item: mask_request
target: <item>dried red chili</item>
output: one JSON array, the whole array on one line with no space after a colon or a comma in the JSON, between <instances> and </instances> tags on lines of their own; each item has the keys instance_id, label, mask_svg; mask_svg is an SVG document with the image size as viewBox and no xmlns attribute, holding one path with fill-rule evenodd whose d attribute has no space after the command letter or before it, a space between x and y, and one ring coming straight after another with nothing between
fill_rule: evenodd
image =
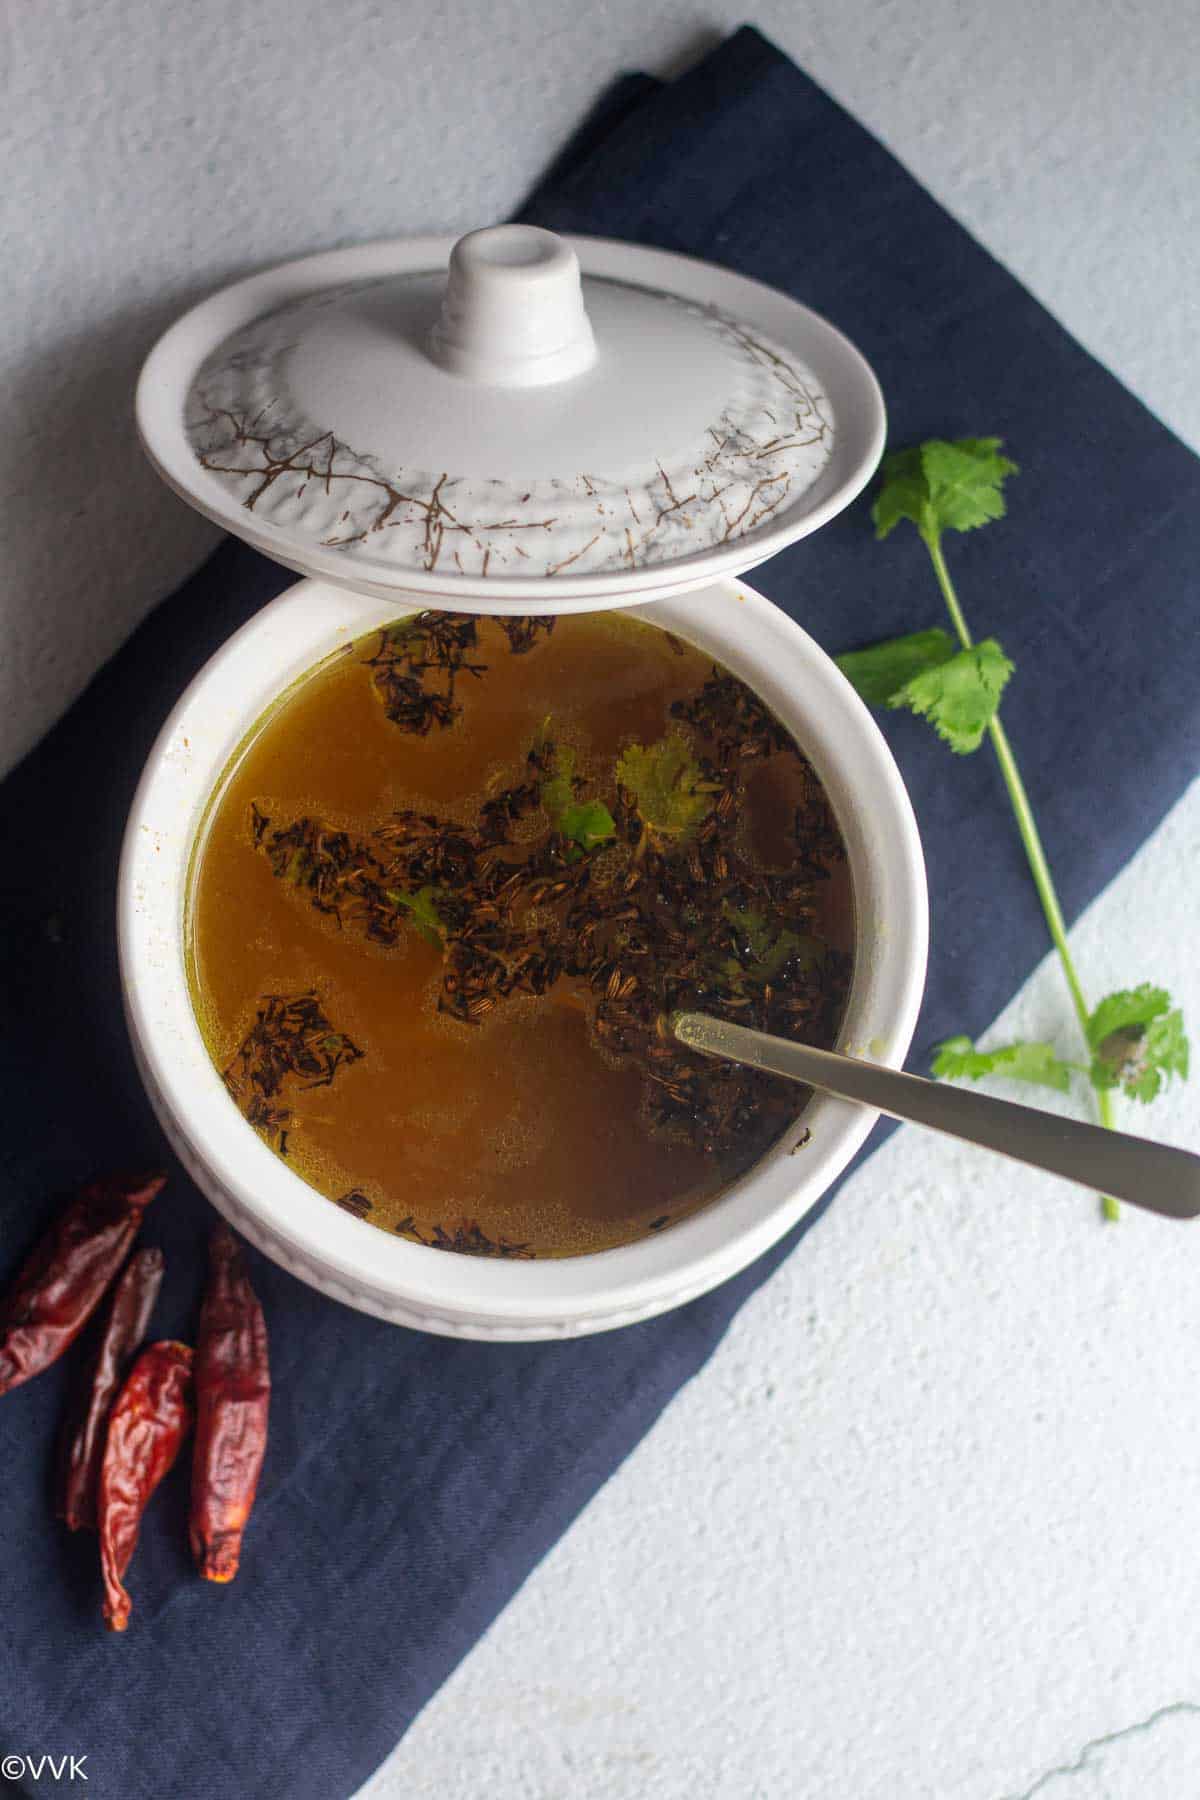
<instances>
[{"instance_id":1,"label":"dried red chili","mask_svg":"<svg viewBox=\"0 0 1200 1800\"><path fill-rule=\"evenodd\" d=\"M165 1176L113 1177L88 1184L34 1249L0 1307L0 1396L48 1368L73 1342L96 1309L139 1231L144 1210L163 1188Z\"/></svg>"},{"instance_id":2,"label":"dried red chili","mask_svg":"<svg viewBox=\"0 0 1200 1800\"><path fill-rule=\"evenodd\" d=\"M137 1544L142 1516L151 1496L174 1463L192 1422L193 1352L189 1345L165 1340L150 1346L140 1354L118 1395L110 1417L100 1479L98 1505L101 1563L105 1589L104 1616L110 1630L123 1631L127 1627L132 1604L122 1582Z\"/></svg>"},{"instance_id":3,"label":"dried red chili","mask_svg":"<svg viewBox=\"0 0 1200 1800\"><path fill-rule=\"evenodd\" d=\"M197 1422L191 1493L190 1540L197 1565L204 1578L223 1583L232 1580L238 1569L243 1535L254 1501L267 1441L270 1386L267 1333L262 1309L247 1277L240 1245L227 1224L215 1227L210 1242L210 1276L202 1306L195 1366Z\"/></svg>"},{"instance_id":4,"label":"dried red chili","mask_svg":"<svg viewBox=\"0 0 1200 1800\"><path fill-rule=\"evenodd\" d=\"M85 1369L61 1439L57 1512L71 1530L96 1527L98 1486L110 1410L129 1361L144 1338L163 1277L164 1260L161 1250L149 1247L133 1254L114 1289L98 1343Z\"/></svg>"}]
</instances>

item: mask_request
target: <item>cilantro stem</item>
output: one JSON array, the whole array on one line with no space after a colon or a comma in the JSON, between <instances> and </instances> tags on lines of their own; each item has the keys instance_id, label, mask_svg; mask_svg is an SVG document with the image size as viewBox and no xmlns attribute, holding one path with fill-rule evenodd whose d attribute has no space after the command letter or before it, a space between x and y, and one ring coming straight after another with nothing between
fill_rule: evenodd
<instances>
[{"instance_id":1,"label":"cilantro stem","mask_svg":"<svg viewBox=\"0 0 1200 1800\"><path fill-rule=\"evenodd\" d=\"M958 599L942 552L940 534L922 532L921 534L930 555L938 582L950 616L964 648L971 648L974 641L968 627Z\"/></svg>"},{"instance_id":2,"label":"cilantro stem","mask_svg":"<svg viewBox=\"0 0 1200 1800\"><path fill-rule=\"evenodd\" d=\"M1065 977L1085 1041L1090 1013L1067 941L1065 923L1027 793L1007 735L998 718L993 718L988 727L1002 775L1009 793L1021 838L1050 933L1060 957Z\"/></svg>"},{"instance_id":3,"label":"cilantro stem","mask_svg":"<svg viewBox=\"0 0 1200 1800\"><path fill-rule=\"evenodd\" d=\"M993 717L987 727L1010 800L1029 867L1086 1045L1090 1013L1070 950L1063 915L1031 805L1012 747L998 716ZM942 552L940 534L922 532L950 618L964 648L972 648L973 641ZM1093 1084L1100 1123L1110 1130L1115 1124L1109 1091ZM1111 1222L1119 1217L1118 1203L1105 1195L1102 1199L1103 1217Z\"/></svg>"}]
</instances>

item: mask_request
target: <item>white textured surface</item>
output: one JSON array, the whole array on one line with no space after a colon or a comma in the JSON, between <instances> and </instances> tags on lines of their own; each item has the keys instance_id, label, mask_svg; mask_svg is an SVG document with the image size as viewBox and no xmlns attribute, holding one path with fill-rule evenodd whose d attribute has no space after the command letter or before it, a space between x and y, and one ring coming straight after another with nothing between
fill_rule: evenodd
<instances>
[{"instance_id":1,"label":"white textured surface","mask_svg":"<svg viewBox=\"0 0 1200 1800\"><path fill-rule=\"evenodd\" d=\"M1193 1549L1200 1476L1200 1293L1193 1240L1146 1218L1101 1230L1089 1200L908 1133L879 1152L804 1246L744 1312L718 1353L440 1693L369 1789L373 1800L921 1800L1191 1800L1200 1790L1200 1562ZM11 42L0 64L0 238L6 250L0 369L8 405L0 479L5 584L0 592L0 765L33 739L146 608L201 555L211 536L136 465L129 392L141 353L176 310L224 278L299 251L397 231L465 227L504 215L608 75L633 65L669 72L741 11L618 0L577 11L550 0L424 8L286 0L169 10L145 0L76 0L42 8L7 0L0 13ZM1194 179L1197 55L1186 9L1014 0L993 8L886 0L764 0L755 16L1180 432L1200 444L1194 296L1200 289L1200 187ZM1200 792L1193 793L1077 932L1089 988L1162 978L1200 1020L1193 900L1200 847ZM1048 1031L1064 1016L1055 970L1044 968L1001 1025ZM1150 1116L1161 1135L1196 1142L1195 1102L1182 1091Z\"/></svg>"},{"instance_id":2,"label":"white textured surface","mask_svg":"<svg viewBox=\"0 0 1200 1800\"><path fill-rule=\"evenodd\" d=\"M138 363L158 333L183 306L230 278L303 251L407 231L465 228L504 217L610 76L632 66L669 74L744 16L740 4L599 0L584 9L549 0L380 4L378 0L222 0L165 8L159 0L0 0L0 245L0 382L6 401L0 456L0 770L33 741L155 600L198 561L216 535L156 484L135 450L129 399ZM1192 350L1200 275L1200 185L1195 179L1196 38L1186 8L1009 0L992 8L935 0L914 8L891 0L761 0L756 20L862 119L1171 423L1200 440L1200 396Z\"/></svg>"}]
</instances>

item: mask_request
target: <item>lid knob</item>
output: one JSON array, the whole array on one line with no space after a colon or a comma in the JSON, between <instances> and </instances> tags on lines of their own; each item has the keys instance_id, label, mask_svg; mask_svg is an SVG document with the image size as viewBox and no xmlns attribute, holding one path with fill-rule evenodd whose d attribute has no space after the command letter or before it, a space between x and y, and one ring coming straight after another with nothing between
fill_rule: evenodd
<instances>
[{"instance_id":1,"label":"lid knob","mask_svg":"<svg viewBox=\"0 0 1200 1800\"><path fill-rule=\"evenodd\" d=\"M458 240L451 252L447 284L439 318L429 335L429 352L441 366L472 381L501 386L539 386L564 381L585 371L596 359L595 339L583 302L579 262L572 248L556 234L533 226L505 225L475 231Z\"/></svg>"}]
</instances>

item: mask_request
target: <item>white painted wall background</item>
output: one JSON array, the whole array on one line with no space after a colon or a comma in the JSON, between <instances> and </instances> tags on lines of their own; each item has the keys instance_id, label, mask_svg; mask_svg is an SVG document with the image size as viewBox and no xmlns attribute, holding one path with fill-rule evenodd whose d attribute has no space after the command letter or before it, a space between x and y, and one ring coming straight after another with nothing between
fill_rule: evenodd
<instances>
[{"instance_id":1,"label":"white painted wall background","mask_svg":"<svg viewBox=\"0 0 1200 1800\"><path fill-rule=\"evenodd\" d=\"M870 1162L803 1248L746 1308L721 1349L478 1646L366 1791L373 1800L1185 1800L1200 1796L1200 1242L1144 1219L1101 1231L1087 1199L905 1132ZM214 537L140 466L129 403L139 359L174 313L217 284L275 259L385 233L472 226L506 214L609 76L632 66L669 74L742 18L740 8L609 0L575 8L545 0L385 4L382 0L201 0L189 7L152 0L0 0L0 722L0 769L32 743L151 605L201 560ZM755 20L883 138L929 188L1181 434L1200 446L1199 40L1192 8L1121 0L1009 0L969 8L953 0L762 0ZM1200 1029L1194 886L1200 851L1199 788L1088 915L1077 935L1092 991L1151 976L1172 987ZM1056 970L1044 966L997 1027L1049 1036L1064 1029ZM1154 1110L1161 1135L1197 1142L1195 1088Z\"/></svg>"}]
</instances>

